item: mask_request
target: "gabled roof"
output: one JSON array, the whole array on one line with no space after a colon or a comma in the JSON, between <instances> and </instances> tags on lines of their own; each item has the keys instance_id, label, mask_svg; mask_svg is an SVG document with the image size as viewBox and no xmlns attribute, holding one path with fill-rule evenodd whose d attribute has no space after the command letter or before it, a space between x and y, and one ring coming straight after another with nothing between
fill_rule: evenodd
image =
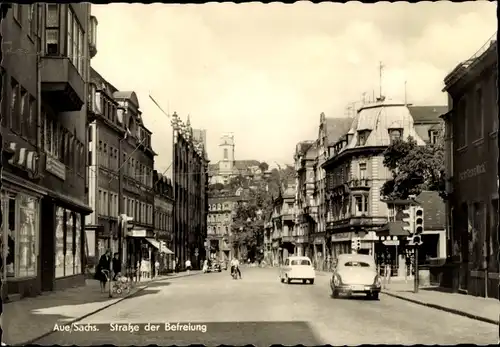
<instances>
[{"instance_id":1,"label":"gabled roof","mask_svg":"<svg viewBox=\"0 0 500 347\"><path fill-rule=\"evenodd\" d=\"M113 93L113 97L117 99L125 99L130 100L138 109L139 107L139 103L138 98L135 92L133 91L117 91Z\"/></svg>"},{"instance_id":2,"label":"gabled roof","mask_svg":"<svg viewBox=\"0 0 500 347\"><path fill-rule=\"evenodd\" d=\"M343 135L347 133L351 126L353 122L353 118L325 118L326 129L327 139L327 144L330 145L338 141Z\"/></svg>"},{"instance_id":3,"label":"gabled roof","mask_svg":"<svg viewBox=\"0 0 500 347\"><path fill-rule=\"evenodd\" d=\"M422 191L416 198L420 205L424 210L424 230L441 230L445 228L446 221L445 212L445 204L438 192L434 191Z\"/></svg>"},{"instance_id":4,"label":"gabled roof","mask_svg":"<svg viewBox=\"0 0 500 347\"><path fill-rule=\"evenodd\" d=\"M414 121L414 124L431 123L438 123L440 119L440 116L448 112L448 106L407 106Z\"/></svg>"}]
</instances>

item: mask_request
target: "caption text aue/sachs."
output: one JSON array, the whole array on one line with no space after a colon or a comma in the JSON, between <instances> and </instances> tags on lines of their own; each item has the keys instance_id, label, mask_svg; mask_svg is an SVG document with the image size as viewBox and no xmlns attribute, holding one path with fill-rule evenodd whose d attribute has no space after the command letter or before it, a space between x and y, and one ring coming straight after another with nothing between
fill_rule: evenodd
<instances>
[{"instance_id":1,"label":"caption text aue/sachs.","mask_svg":"<svg viewBox=\"0 0 500 347\"><path fill-rule=\"evenodd\" d=\"M103 330L108 330L111 332L126 332L133 333L141 331L150 332L157 332L161 331L174 332L200 332L205 333L208 327L204 324L180 323L151 323L139 324L127 323L121 324L117 323L101 324L84 324L80 323L62 324L55 323L53 331L65 332L69 333L76 332L97 332Z\"/></svg>"}]
</instances>

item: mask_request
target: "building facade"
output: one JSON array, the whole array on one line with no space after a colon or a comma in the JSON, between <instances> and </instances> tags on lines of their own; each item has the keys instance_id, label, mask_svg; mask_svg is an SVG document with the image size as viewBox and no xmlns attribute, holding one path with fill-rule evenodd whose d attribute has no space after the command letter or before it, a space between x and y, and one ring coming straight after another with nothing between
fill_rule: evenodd
<instances>
[{"instance_id":1,"label":"building facade","mask_svg":"<svg viewBox=\"0 0 500 347\"><path fill-rule=\"evenodd\" d=\"M88 110L90 123L88 128L89 146L89 161L88 165L89 187L88 199L95 212L88 216L86 231L88 245L89 258L98 259L108 249L119 254L124 267L130 271L134 271L139 261L154 264L157 247L151 241L154 237L154 227L153 214L155 193L153 183L154 158L156 154L152 149L151 138L152 134L144 125L136 92L120 91L91 68L90 96L92 108ZM121 214L130 216L129 229L124 236L120 233L118 219Z\"/></svg>"},{"instance_id":2,"label":"building facade","mask_svg":"<svg viewBox=\"0 0 500 347\"><path fill-rule=\"evenodd\" d=\"M446 141L448 172L448 194L449 230L453 252L453 263L458 273L458 283L453 283L453 289L473 295L498 297L499 269L498 256L498 153L497 48L496 40L487 43L476 56L458 65L445 79L445 90L448 94L450 112L444 116L446 123Z\"/></svg>"},{"instance_id":3,"label":"building facade","mask_svg":"<svg viewBox=\"0 0 500 347\"><path fill-rule=\"evenodd\" d=\"M182 269L187 259L191 261L193 268L201 268L201 261L206 258L207 239L208 181L208 158L203 143L194 141L189 116L185 125L175 112L172 116L173 135L173 180L175 204L174 211L174 252Z\"/></svg>"},{"instance_id":4,"label":"building facade","mask_svg":"<svg viewBox=\"0 0 500 347\"><path fill-rule=\"evenodd\" d=\"M295 199L295 183L289 183L286 189L280 190L279 195L273 200L272 225L272 229L273 241L275 241L272 246L272 258L274 264L283 264L288 256L298 253L298 250L295 243L295 239L296 235L295 230L294 205Z\"/></svg>"},{"instance_id":5,"label":"building facade","mask_svg":"<svg viewBox=\"0 0 500 347\"><path fill-rule=\"evenodd\" d=\"M340 137L348 131L352 123L352 118L328 118L321 112L318 133L316 159L314 164L315 172L315 187L314 191L315 203L318 208L318 221L317 228L313 236L314 252L313 256L319 267L323 267L331 252L330 250L331 246L330 242L331 238L326 229L327 206L326 197L326 173L322 166L329 157L328 147L338 141Z\"/></svg>"},{"instance_id":6,"label":"building facade","mask_svg":"<svg viewBox=\"0 0 500 347\"><path fill-rule=\"evenodd\" d=\"M174 238L173 224L174 210L174 202L172 181L155 170L154 169L153 176L154 188L155 192L154 209L154 231L155 241L157 241L157 247L159 252L160 272L168 271L166 272L173 271L173 260L174 252L172 251Z\"/></svg>"},{"instance_id":7,"label":"building facade","mask_svg":"<svg viewBox=\"0 0 500 347\"><path fill-rule=\"evenodd\" d=\"M327 173L327 199L329 204L327 220L327 229L331 235L332 251L331 255L335 258L339 254L352 252L351 243L353 239L359 239L364 252L374 254L375 242L379 240L375 231L386 223L388 212L386 203L381 200L381 187L388 180L392 178L392 174L383 164L383 152L391 142L397 139L406 139L410 136L414 138L420 146L426 144L415 131L413 118L405 104L382 100L376 103L367 105L360 108L348 132L330 148L330 158L322 165Z\"/></svg>"},{"instance_id":8,"label":"building facade","mask_svg":"<svg viewBox=\"0 0 500 347\"><path fill-rule=\"evenodd\" d=\"M295 211L295 219L296 231L295 242L297 246L297 255L311 256L312 252L310 248L310 236L313 235L316 229L318 216L315 210L317 207L313 195L315 187L314 183L315 179L314 165L315 161L317 148L314 141L304 141L297 144L294 157L296 176Z\"/></svg>"},{"instance_id":9,"label":"building facade","mask_svg":"<svg viewBox=\"0 0 500 347\"><path fill-rule=\"evenodd\" d=\"M234 194L229 194L226 192L221 192L223 193L209 197L208 201L207 236L208 248L210 252L210 258L217 258L223 261L227 261L233 258L234 253L232 249L231 240L231 230L234 212L239 199L239 197Z\"/></svg>"},{"instance_id":10,"label":"building facade","mask_svg":"<svg viewBox=\"0 0 500 347\"><path fill-rule=\"evenodd\" d=\"M86 164L87 142L86 137L87 87L90 59L96 52L95 42L96 22L90 12L91 4L12 4L2 24L3 54L1 64L2 93L1 100L3 147L3 161L1 205L4 222L2 228L2 243L8 247L3 259L4 269L3 277L6 281L4 295L21 297L83 284L84 250L83 244L84 216L92 211L86 203Z\"/></svg>"}]
</instances>

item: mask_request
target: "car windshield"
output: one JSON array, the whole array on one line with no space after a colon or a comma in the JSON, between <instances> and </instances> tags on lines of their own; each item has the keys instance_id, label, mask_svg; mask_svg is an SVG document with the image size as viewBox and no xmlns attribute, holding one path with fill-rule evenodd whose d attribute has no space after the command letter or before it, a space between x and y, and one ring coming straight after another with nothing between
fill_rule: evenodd
<instances>
[{"instance_id":1,"label":"car windshield","mask_svg":"<svg viewBox=\"0 0 500 347\"><path fill-rule=\"evenodd\" d=\"M357 261L349 261L344 264L345 267L361 267L366 268L370 267L370 264L365 262Z\"/></svg>"},{"instance_id":2,"label":"car windshield","mask_svg":"<svg viewBox=\"0 0 500 347\"><path fill-rule=\"evenodd\" d=\"M291 265L310 265L310 261L306 259L303 259L299 260L291 260Z\"/></svg>"}]
</instances>

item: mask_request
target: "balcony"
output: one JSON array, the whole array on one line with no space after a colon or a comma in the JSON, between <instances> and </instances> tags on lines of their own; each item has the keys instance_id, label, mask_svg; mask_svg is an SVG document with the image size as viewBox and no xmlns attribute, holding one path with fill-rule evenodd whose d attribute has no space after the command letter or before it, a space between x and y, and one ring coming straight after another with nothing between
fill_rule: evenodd
<instances>
[{"instance_id":1,"label":"balcony","mask_svg":"<svg viewBox=\"0 0 500 347\"><path fill-rule=\"evenodd\" d=\"M294 216L292 214L288 213L281 215L282 221L286 221L293 222L294 220Z\"/></svg>"},{"instance_id":2,"label":"balcony","mask_svg":"<svg viewBox=\"0 0 500 347\"><path fill-rule=\"evenodd\" d=\"M370 184L370 180L365 178L360 179L356 178L354 178L348 182L348 185L351 190L366 190L370 189L371 185Z\"/></svg>"},{"instance_id":3,"label":"balcony","mask_svg":"<svg viewBox=\"0 0 500 347\"><path fill-rule=\"evenodd\" d=\"M84 81L74 66L67 57L43 57L41 67L41 85L42 98L45 102L49 103L56 112L80 111L83 106L86 94Z\"/></svg>"},{"instance_id":4,"label":"balcony","mask_svg":"<svg viewBox=\"0 0 500 347\"><path fill-rule=\"evenodd\" d=\"M282 241L283 243L286 242L290 243L294 241L294 237L291 235L287 235L285 236L286 235L282 236Z\"/></svg>"}]
</instances>

